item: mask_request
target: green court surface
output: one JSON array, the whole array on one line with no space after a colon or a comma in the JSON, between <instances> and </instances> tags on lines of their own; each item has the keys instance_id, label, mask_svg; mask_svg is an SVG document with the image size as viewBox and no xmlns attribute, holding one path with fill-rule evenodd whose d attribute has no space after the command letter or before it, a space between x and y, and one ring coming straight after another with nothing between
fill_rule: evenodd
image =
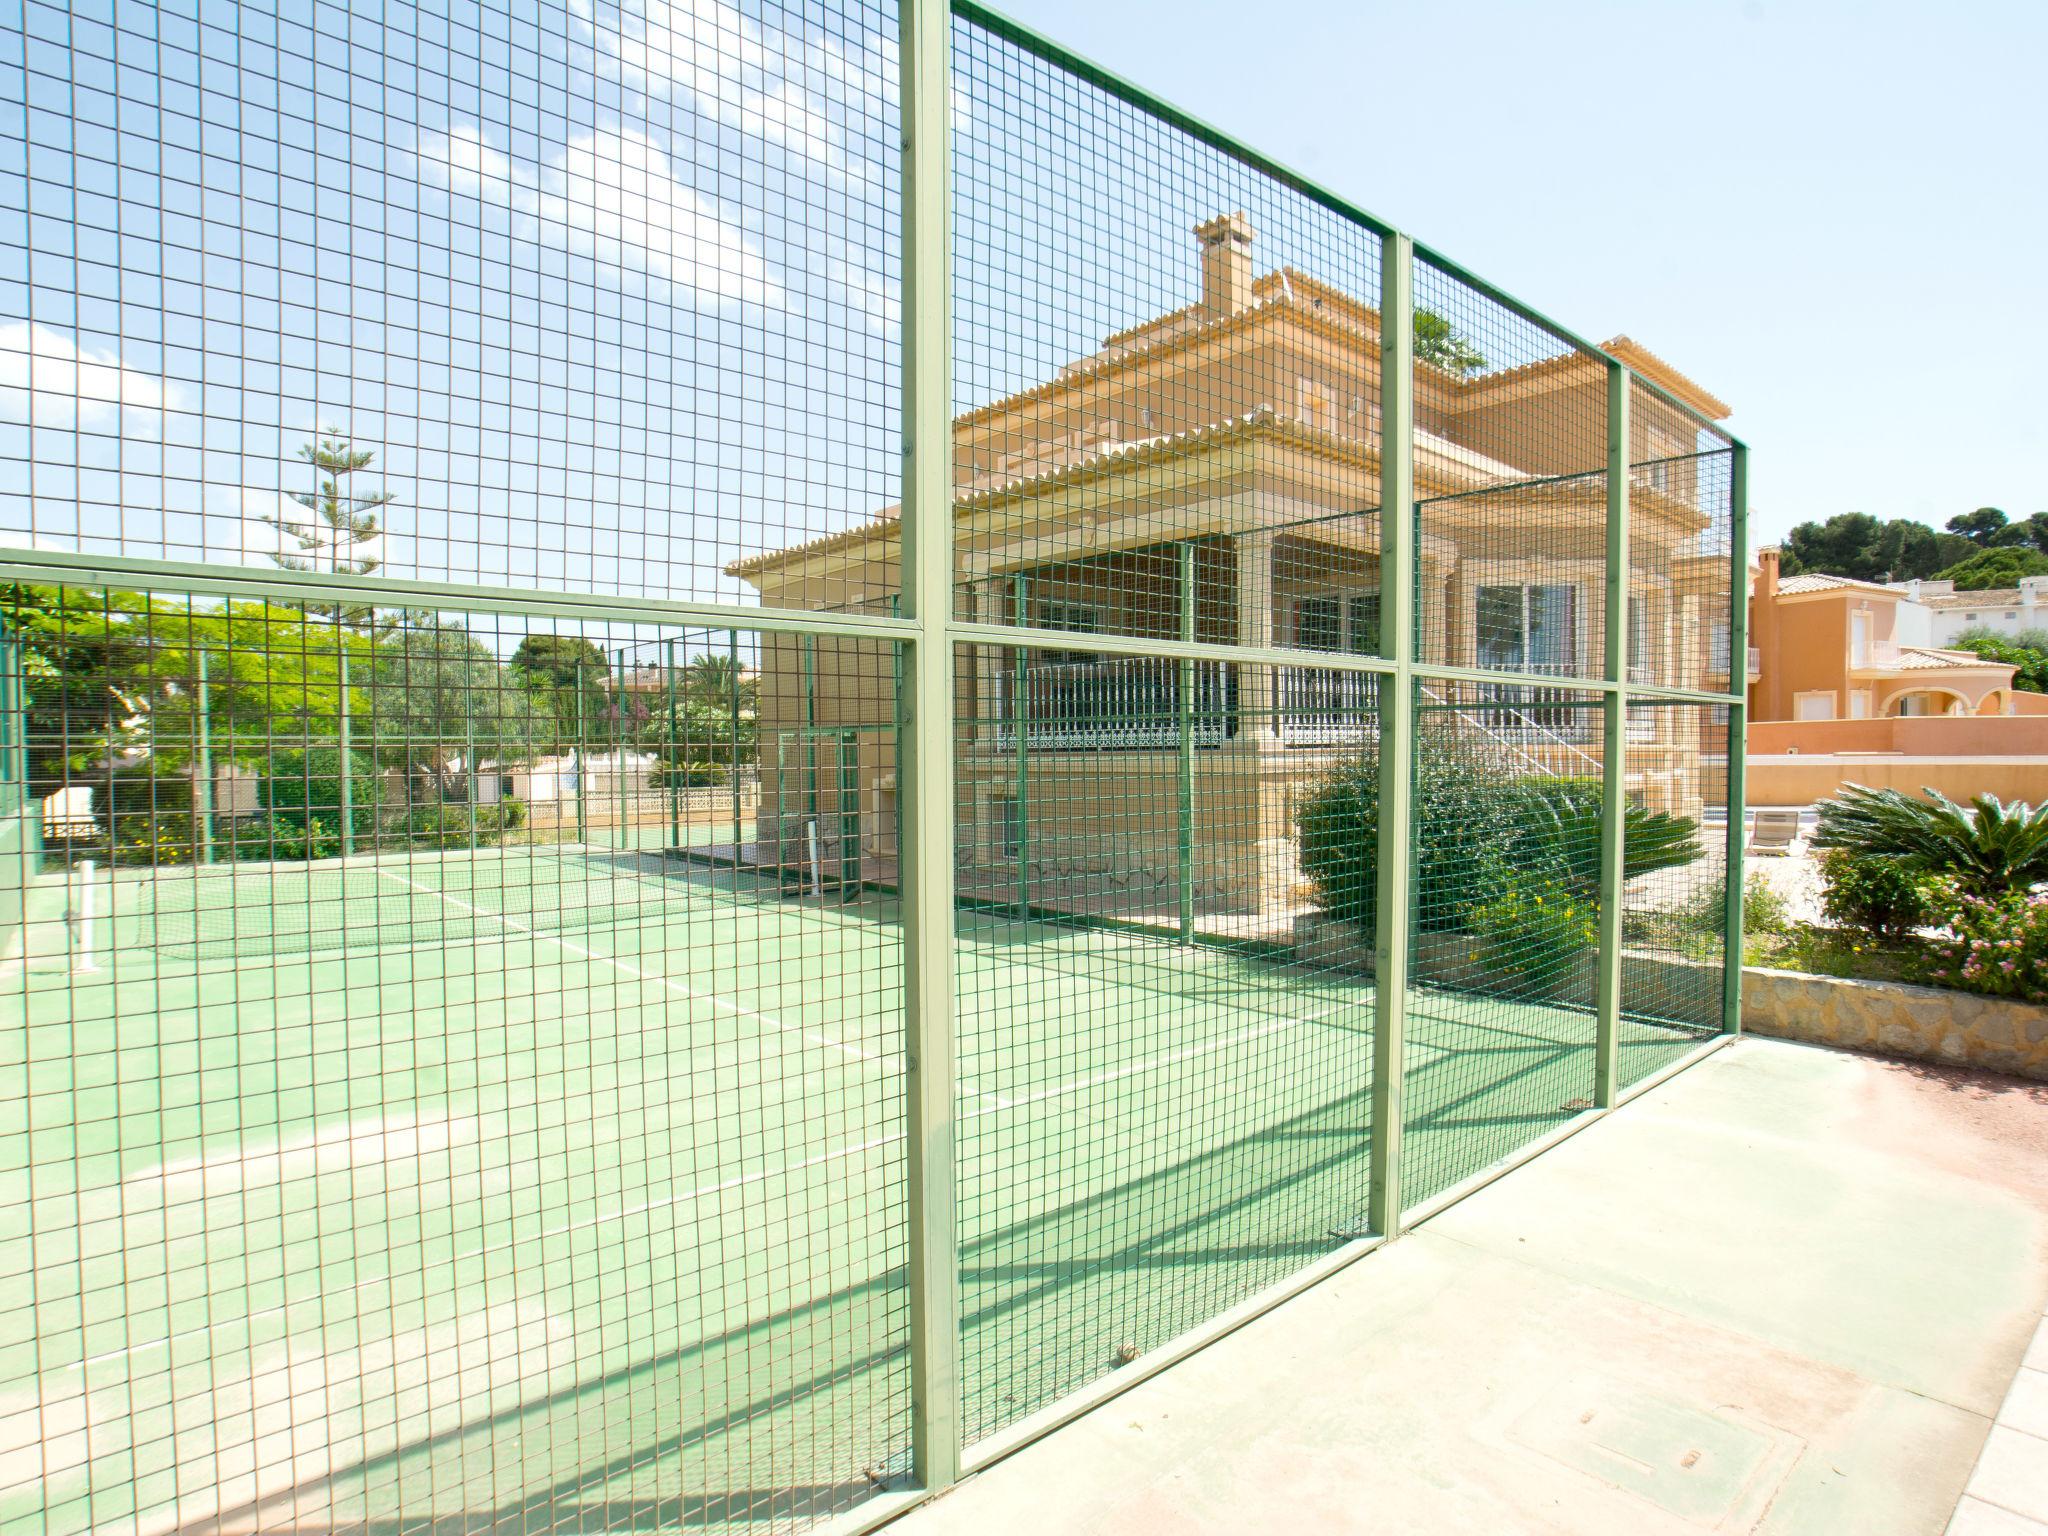
<instances>
[{"instance_id":1,"label":"green court surface","mask_svg":"<svg viewBox=\"0 0 2048 1536\"><path fill-rule=\"evenodd\" d=\"M6 1123L0 1130L4 1375L35 1384L0 1406L7 1530L590 1530L762 1526L843 1507L907 1474L909 1453L901 947L893 897L871 892L846 905L787 897L752 877L629 849L559 848L117 876L88 970L78 952L75 891L41 891L29 951L1 973ZM963 1379L970 1439L1002 1427L1271 1284L1364 1228L1373 1022L1369 979L1149 936L962 912L957 953ZM1592 1093L1592 1019L1578 1010L1422 991L1410 1027L1406 1170L1414 1199L1448 1187L1574 1115ZM1633 1079L1692 1047L1697 1033L1630 1024L1623 1075Z\"/></svg>"}]
</instances>

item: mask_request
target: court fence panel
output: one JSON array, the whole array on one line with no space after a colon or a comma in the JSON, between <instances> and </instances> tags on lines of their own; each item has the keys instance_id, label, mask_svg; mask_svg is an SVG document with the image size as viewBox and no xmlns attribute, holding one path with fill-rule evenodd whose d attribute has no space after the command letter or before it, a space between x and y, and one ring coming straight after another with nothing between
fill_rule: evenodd
<instances>
[{"instance_id":1,"label":"court fence panel","mask_svg":"<svg viewBox=\"0 0 2048 1536\"><path fill-rule=\"evenodd\" d=\"M447 6L384 19L336 11L24 4L0 21L0 764L0 1526L32 1533L871 1527L1342 1266L1730 1038L1739 1018L1746 456L1711 395L1631 342L1599 348L1349 202L979 4Z\"/></svg>"}]
</instances>

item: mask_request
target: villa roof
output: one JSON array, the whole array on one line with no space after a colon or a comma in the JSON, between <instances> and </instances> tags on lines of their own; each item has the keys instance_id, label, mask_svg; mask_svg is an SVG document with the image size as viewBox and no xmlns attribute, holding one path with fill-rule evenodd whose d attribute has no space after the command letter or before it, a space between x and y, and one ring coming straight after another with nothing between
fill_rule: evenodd
<instances>
[{"instance_id":1,"label":"villa roof","mask_svg":"<svg viewBox=\"0 0 2048 1536\"><path fill-rule=\"evenodd\" d=\"M1938 670L1954 668L2013 670L2003 664L1990 661L1971 652L1919 646L1900 646L1895 667L1899 670Z\"/></svg>"},{"instance_id":2,"label":"villa roof","mask_svg":"<svg viewBox=\"0 0 2048 1536\"><path fill-rule=\"evenodd\" d=\"M1104 446L1044 470L957 493L955 516L1029 498L1054 488L1070 487L1151 465L1195 457L1228 444L1263 440L1298 447L1330 459L1376 469L1378 447L1364 439L1319 428L1264 408L1237 418L1175 433ZM1499 461L1431 433L1416 432L1417 476L1442 486L1471 490L1506 481L1510 489L1522 473ZM885 507L871 520L798 544L729 562L725 573L745 577L802 558L853 547L894 531L901 507ZM1587 495L1583 487L1569 487L1573 495Z\"/></svg>"},{"instance_id":3,"label":"villa roof","mask_svg":"<svg viewBox=\"0 0 2048 1536\"><path fill-rule=\"evenodd\" d=\"M1796 575L1782 580L1777 589L1780 596L1800 596L1836 590L1858 590L1880 594L1899 600L1906 595L1896 589L1878 584L1830 574L1814 572Z\"/></svg>"},{"instance_id":4,"label":"villa roof","mask_svg":"<svg viewBox=\"0 0 2048 1536\"><path fill-rule=\"evenodd\" d=\"M1917 601L1931 608L1943 609L1988 608L2006 606L2018 606L2022 600L2022 592L2017 588L1998 588L1920 596Z\"/></svg>"}]
</instances>

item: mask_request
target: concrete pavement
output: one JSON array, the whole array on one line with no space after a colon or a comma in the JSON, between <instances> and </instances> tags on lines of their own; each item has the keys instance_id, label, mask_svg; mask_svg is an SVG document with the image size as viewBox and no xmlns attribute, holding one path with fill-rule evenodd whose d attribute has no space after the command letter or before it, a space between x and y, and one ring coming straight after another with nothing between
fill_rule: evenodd
<instances>
[{"instance_id":1,"label":"concrete pavement","mask_svg":"<svg viewBox=\"0 0 2048 1536\"><path fill-rule=\"evenodd\" d=\"M1311 1291L896 1523L893 1536L1388 1532L1440 1536L1669 1536L1706 1531L1851 1536L1941 1536L2048 1298L2048 1086L1745 1039Z\"/></svg>"}]
</instances>

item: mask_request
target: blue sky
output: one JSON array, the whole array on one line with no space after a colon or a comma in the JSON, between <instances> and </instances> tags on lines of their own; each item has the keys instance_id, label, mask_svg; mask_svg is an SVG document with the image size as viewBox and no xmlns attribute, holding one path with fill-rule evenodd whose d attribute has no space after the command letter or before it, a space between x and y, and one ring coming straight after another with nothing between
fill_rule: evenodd
<instances>
[{"instance_id":1,"label":"blue sky","mask_svg":"<svg viewBox=\"0 0 2048 1536\"><path fill-rule=\"evenodd\" d=\"M1104 4L1099 0L1010 0L1009 12L1352 198L1596 340L1625 331L1735 406L1729 425L1752 444L1754 523L1767 540L1799 521L1849 509L1936 521L1984 503L2021 515L2048 507L2048 173L2047 6L2031 3L1509 3L1505 0L1301 0Z\"/></svg>"}]
</instances>

